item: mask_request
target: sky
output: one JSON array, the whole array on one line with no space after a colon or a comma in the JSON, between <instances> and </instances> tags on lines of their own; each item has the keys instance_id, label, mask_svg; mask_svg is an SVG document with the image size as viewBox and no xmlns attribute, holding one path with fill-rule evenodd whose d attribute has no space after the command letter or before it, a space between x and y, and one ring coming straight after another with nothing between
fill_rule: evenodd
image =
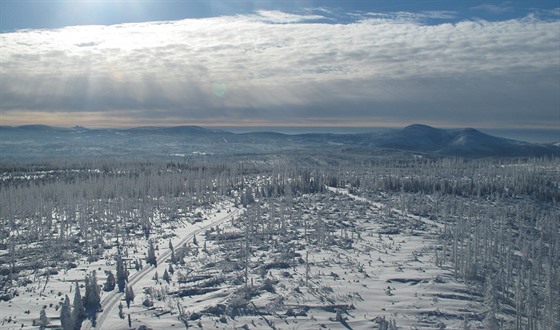
<instances>
[{"instance_id":1,"label":"sky","mask_svg":"<svg viewBox=\"0 0 560 330\"><path fill-rule=\"evenodd\" d=\"M44 124L58 126L115 127L185 125L220 126L354 126L389 127L420 123L443 127L511 128L560 128L560 1L362 1L140 1L99 1L0 0L0 125Z\"/></svg>"}]
</instances>

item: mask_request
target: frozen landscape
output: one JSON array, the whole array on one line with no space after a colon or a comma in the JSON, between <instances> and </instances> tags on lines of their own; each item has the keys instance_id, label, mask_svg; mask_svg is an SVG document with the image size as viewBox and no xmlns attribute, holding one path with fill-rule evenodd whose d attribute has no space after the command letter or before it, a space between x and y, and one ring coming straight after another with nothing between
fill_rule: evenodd
<instances>
[{"instance_id":1,"label":"frozen landscape","mask_svg":"<svg viewBox=\"0 0 560 330\"><path fill-rule=\"evenodd\" d=\"M552 145L537 145L484 135L471 129L449 131L416 125L377 136L351 135L285 135L268 133L240 134L191 127L114 130L63 129L48 127L2 127L1 159L0 313L2 329L39 328L125 329L222 328L264 329L445 329L554 329L559 327L560 205L558 150ZM115 135L146 142L131 143L134 153L115 158ZM483 154L496 145L517 156L489 157ZM57 153L62 144L72 159ZM461 147L468 151L460 158ZM441 135L451 136L447 143Z\"/></svg>"},{"instance_id":2,"label":"frozen landscape","mask_svg":"<svg viewBox=\"0 0 560 330\"><path fill-rule=\"evenodd\" d=\"M0 0L0 330L17 329L107 330L230 329L417 329L560 330L560 4L558 0L465 1L257 0Z\"/></svg>"}]
</instances>

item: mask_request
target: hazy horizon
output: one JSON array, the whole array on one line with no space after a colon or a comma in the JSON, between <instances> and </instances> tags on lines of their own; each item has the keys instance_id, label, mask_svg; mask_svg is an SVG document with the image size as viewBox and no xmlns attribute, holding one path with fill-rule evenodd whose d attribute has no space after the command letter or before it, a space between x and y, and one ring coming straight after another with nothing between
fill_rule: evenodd
<instances>
[{"instance_id":1,"label":"hazy horizon","mask_svg":"<svg viewBox=\"0 0 560 330\"><path fill-rule=\"evenodd\" d=\"M123 127L90 127L82 125L64 126L59 126L45 125L45 126L65 128L83 127L89 129L127 129L141 127L167 127L196 126L211 129L218 129L233 133L272 132L291 135L313 133L348 134L373 133L378 133L401 129L410 124L399 126L306 126L302 125L298 126L283 125L267 126L217 125L178 125L156 126L151 125ZM536 128L503 128L481 127L471 127L484 133L503 138L533 143L555 143L560 142L560 129ZM25 125L2 125L5 126L17 127L24 126L41 126L45 124L27 124ZM468 127L447 127L431 126L442 129L459 129Z\"/></svg>"}]
</instances>

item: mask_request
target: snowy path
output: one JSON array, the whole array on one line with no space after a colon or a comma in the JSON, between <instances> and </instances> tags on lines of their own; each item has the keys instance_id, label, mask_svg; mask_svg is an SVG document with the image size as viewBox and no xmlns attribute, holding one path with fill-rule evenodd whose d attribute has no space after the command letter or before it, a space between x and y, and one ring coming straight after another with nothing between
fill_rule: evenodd
<instances>
[{"instance_id":1,"label":"snowy path","mask_svg":"<svg viewBox=\"0 0 560 330\"><path fill-rule=\"evenodd\" d=\"M114 311L123 297L124 293L119 292L118 290L114 290L104 297L101 302L102 308L102 312L98 313L95 327L93 326L90 320L85 320L82 326L82 329L88 330L93 328L102 329L105 321ZM235 216L239 214L240 210L236 209L230 213L220 218L217 218L201 227L189 233L178 243L175 245L180 246L192 240L194 236L213 226L219 225L231 219ZM155 269L155 268L150 265L146 265L144 268L130 276L128 284L133 287ZM157 257L157 264L163 264L167 258L171 255L171 249L167 249Z\"/></svg>"},{"instance_id":2,"label":"snowy path","mask_svg":"<svg viewBox=\"0 0 560 330\"><path fill-rule=\"evenodd\" d=\"M329 191L346 195L355 200L368 203L378 209L381 209L385 207L385 204L373 201L367 198L358 196L353 194L349 192L347 188L343 188L327 187ZM443 229L444 225L440 223L430 219L426 217L418 216L410 213L406 213L399 209L395 208L391 208L391 212L392 211L404 217L411 219L416 219L425 223Z\"/></svg>"}]
</instances>

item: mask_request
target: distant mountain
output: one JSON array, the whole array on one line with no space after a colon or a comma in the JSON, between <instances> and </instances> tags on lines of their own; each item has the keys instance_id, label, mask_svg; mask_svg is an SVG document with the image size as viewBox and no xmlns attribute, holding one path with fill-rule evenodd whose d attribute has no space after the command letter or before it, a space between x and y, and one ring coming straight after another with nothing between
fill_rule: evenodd
<instances>
[{"instance_id":1,"label":"distant mountain","mask_svg":"<svg viewBox=\"0 0 560 330\"><path fill-rule=\"evenodd\" d=\"M416 124L402 128L379 133L342 134L314 133L291 135L273 132L235 133L196 126L152 127L151 126L119 129L90 129L83 127L62 128L43 125L7 126L0 126L0 158L21 156L28 157L54 156L61 157L68 155L79 157L116 155L133 157L201 154L256 153L269 153L306 148L359 148L365 150L373 150L386 149L417 153L458 156L463 157L481 157L542 156L547 155L560 156L560 144L535 144L491 136L472 128L456 129L442 129Z\"/></svg>"},{"instance_id":2,"label":"distant mountain","mask_svg":"<svg viewBox=\"0 0 560 330\"><path fill-rule=\"evenodd\" d=\"M89 129L81 126L75 126L70 128L50 126L48 125L42 125L36 124L38 125L32 125L10 126L0 126L0 132L18 132L16 131L34 133L41 132L45 133L52 132L61 132L84 131L89 131Z\"/></svg>"},{"instance_id":3,"label":"distant mountain","mask_svg":"<svg viewBox=\"0 0 560 330\"><path fill-rule=\"evenodd\" d=\"M106 128L92 129L81 126L76 126L68 128L59 127L44 125L23 125L21 126L0 126L0 130L5 131L17 131L40 132L66 131L67 132L87 132L91 131L100 132L121 132L151 134L199 134L222 133L228 133L222 130L205 128L198 126L173 126L169 127L151 126L145 126L130 128L124 128L116 129Z\"/></svg>"},{"instance_id":4,"label":"distant mountain","mask_svg":"<svg viewBox=\"0 0 560 330\"><path fill-rule=\"evenodd\" d=\"M456 129L439 129L424 125L414 124L399 130L384 133L370 137L371 141L369 145L384 148L432 153L447 155L474 157L505 156L527 156L560 155L560 149L552 145L539 144L535 144L502 138L489 135L472 128Z\"/></svg>"},{"instance_id":5,"label":"distant mountain","mask_svg":"<svg viewBox=\"0 0 560 330\"><path fill-rule=\"evenodd\" d=\"M57 130L58 128L46 125L23 125L21 126L0 126L0 130L5 131L3 132L10 131L20 131L37 132L41 131L44 132Z\"/></svg>"},{"instance_id":6,"label":"distant mountain","mask_svg":"<svg viewBox=\"0 0 560 330\"><path fill-rule=\"evenodd\" d=\"M198 126L177 126L167 127L148 126L140 127L120 130L132 133L140 133L163 134L207 134L226 133L225 131L216 129L211 129L205 128Z\"/></svg>"},{"instance_id":7,"label":"distant mountain","mask_svg":"<svg viewBox=\"0 0 560 330\"><path fill-rule=\"evenodd\" d=\"M484 157L501 156L505 157L518 156L534 156L553 155L560 156L560 147L552 144L535 144L492 136L472 128L456 129L441 129L419 124L414 124L401 129L397 129L381 133L344 134L312 133L287 136L276 133L258 133L261 138L269 138L286 139L317 144L330 145L356 146L399 150L412 152L469 157ZM257 136L256 133L249 133L253 136Z\"/></svg>"}]
</instances>

